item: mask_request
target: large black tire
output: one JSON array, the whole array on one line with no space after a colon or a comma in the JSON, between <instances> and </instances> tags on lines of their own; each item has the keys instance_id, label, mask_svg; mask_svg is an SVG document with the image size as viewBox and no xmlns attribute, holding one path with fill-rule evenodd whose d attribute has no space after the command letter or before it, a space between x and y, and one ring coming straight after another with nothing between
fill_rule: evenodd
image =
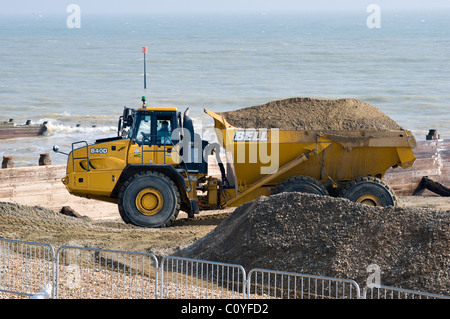
<instances>
[{"instance_id":1,"label":"large black tire","mask_svg":"<svg viewBox=\"0 0 450 319\"><path fill-rule=\"evenodd\" d=\"M284 192L300 192L327 196L328 192L324 186L320 182L313 178L306 176L297 176L291 177L286 179L277 185L273 193L276 194Z\"/></svg>"},{"instance_id":2,"label":"large black tire","mask_svg":"<svg viewBox=\"0 0 450 319\"><path fill-rule=\"evenodd\" d=\"M343 197L355 202L365 204L371 206L397 206L397 199L392 189L384 182L377 178L369 176L354 179L346 184L339 193L339 197Z\"/></svg>"},{"instance_id":3,"label":"large black tire","mask_svg":"<svg viewBox=\"0 0 450 319\"><path fill-rule=\"evenodd\" d=\"M141 172L133 176L123 184L119 193L118 202L119 212L124 222L136 225L142 227L164 227L172 225L178 215L180 207L180 194L175 184L166 175L156 172Z\"/></svg>"}]
</instances>

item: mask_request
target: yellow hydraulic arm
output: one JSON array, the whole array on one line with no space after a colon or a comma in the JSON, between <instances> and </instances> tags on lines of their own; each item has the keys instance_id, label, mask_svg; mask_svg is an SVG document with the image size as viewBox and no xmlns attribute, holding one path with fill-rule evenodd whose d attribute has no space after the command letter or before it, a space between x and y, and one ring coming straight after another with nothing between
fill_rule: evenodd
<instances>
[{"instance_id":1,"label":"yellow hydraulic arm","mask_svg":"<svg viewBox=\"0 0 450 319\"><path fill-rule=\"evenodd\" d=\"M272 174L269 174L264 177L237 194L235 197L231 198L222 204L220 205L223 207L232 206L233 203L239 200L243 197L249 194L257 189L289 171L295 167L308 160L312 155L319 154L329 146L332 144L332 140L328 143L318 143L315 148L309 151L302 154L290 162L281 167L278 171Z\"/></svg>"}]
</instances>

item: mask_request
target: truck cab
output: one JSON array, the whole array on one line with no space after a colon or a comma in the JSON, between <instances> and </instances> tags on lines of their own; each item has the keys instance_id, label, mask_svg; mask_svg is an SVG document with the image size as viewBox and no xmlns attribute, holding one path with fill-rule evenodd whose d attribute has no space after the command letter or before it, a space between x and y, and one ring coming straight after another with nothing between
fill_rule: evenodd
<instances>
[{"instance_id":1,"label":"truck cab","mask_svg":"<svg viewBox=\"0 0 450 319\"><path fill-rule=\"evenodd\" d=\"M180 209L188 213L189 218L198 212L197 193L198 185L206 180L207 164L202 155L208 142L200 139L194 132L192 122L187 113L182 118L176 107L147 107L144 96L142 107L135 109L125 107L122 115L119 120L117 137L99 139L91 146L86 141L72 142L72 151L68 155L67 174L62 180L69 192L77 196L117 203L122 219L126 222L145 227L157 227L170 225L176 218Z\"/></svg>"},{"instance_id":2,"label":"truck cab","mask_svg":"<svg viewBox=\"0 0 450 319\"><path fill-rule=\"evenodd\" d=\"M128 135L131 142L127 160L128 164L166 164L175 165L178 158L176 154L172 154L173 148L180 142L180 135L177 134L179 125L177 118L177 108L154 108L146 109L140 109L134 113L134 117Z\"/></svg>"},{"instance_id":3,"label":"truck cab","mask_svg":"<svg viewBox=\"0 0 450 319\"><path fill-rule=\"evenodd\" d=\"M192 122L186 109L182 119L181 113L174 107L147 107L145 101L145 97L143 97L143 106L137 110L129 110L125 109L122 118L127 118L122 125L125 130L128 125L127 137L131 142L128 154L127 162L129 165L136 164L167 164L189 172L207 174L207 164L203 156L203 151L209 142L201 140L200 135L195 133Z\"/></svg>"}]
</instances>

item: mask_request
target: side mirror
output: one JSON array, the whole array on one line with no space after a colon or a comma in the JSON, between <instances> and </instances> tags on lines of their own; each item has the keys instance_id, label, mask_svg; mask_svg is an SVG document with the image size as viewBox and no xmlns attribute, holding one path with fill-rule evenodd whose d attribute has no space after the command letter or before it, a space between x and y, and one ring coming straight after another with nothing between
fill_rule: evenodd
<instances>
[{"instance_id":1,"label":"side mirror","mask_svg":"<svg viewBox=\"0 0 450 319\"><path fill-rule=\"evenodd\" d=\"M69 154L59 151L59 146L55 145L54 144L53 148L52 148L55 153L60 153L65 155L69 155Z\"/></svg>"}]
</instances>

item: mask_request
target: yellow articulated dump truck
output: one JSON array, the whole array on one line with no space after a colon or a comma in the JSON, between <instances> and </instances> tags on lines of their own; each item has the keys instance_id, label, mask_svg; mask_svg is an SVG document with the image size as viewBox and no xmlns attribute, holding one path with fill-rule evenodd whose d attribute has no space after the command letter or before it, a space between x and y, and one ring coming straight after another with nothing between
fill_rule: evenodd
<instances>
[{"instance_id":1,"label":"yellow articulated dump truck","mask_svg":"<svg viewBox=\"0 0 450 319\"><path fill-rule=\"evenodd\" d=\"M183 116L176 108L160 107L147 107L144 96L142 107L135 109L125 107L119 122L119 131L116 137L100 139L91 145L84 141L72 143L72 151L68 154L67 173L62 181L70 193L77 196L117 203L121 217L125 222L144 227L162 227L171 225L177 217L180 209L192 217L201 210L235 207L264 195L294 191L344 197L356 202L376 206L396 206L396 198L391 188L380 179L390 167L410 167L416 159L412 150L416 142L412 134L406 130L378 132L356 131L299 131L271 129L241 129L233 126L220 114L205 110L213 119L218 142L213 143L203 140L194 131L192 121L186 111ZM221 178L208 175L208 158L213 155L217 159L221 174Z\"/></svg>"}]
</instances>

